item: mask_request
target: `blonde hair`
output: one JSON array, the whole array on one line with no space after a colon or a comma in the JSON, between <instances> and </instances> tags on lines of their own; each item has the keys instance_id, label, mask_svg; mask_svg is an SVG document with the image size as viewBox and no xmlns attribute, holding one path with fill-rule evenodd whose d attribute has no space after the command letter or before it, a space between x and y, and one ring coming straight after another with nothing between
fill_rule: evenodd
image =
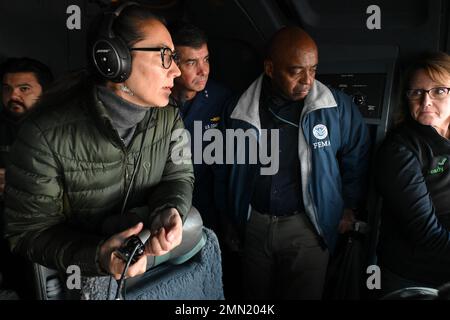
<instances>
[{"instance_id":1,"label":"blonde hair","mask_svg":"<svg viewBox=\"0 0 450 320\"><path fill-rule=\"evenodd\" d=\"M414 75L415 71L421 69L425 70L428 75L433 81L445 83L449 79L450 75L450 55L446 53L442 52L436 52L426 55L423 60L419 60L416 64L414 70L409 74L408 83Z\"/></svg>"}]
</instances>

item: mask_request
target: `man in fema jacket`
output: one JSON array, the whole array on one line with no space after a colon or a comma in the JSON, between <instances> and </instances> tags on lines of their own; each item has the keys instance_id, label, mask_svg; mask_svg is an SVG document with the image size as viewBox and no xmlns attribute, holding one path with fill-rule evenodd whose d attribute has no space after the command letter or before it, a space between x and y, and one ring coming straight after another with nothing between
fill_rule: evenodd
<instances>
[{"instance_id":1,"label":"man in fema jacket","mask_svg":"<svg viewBox=\"0 0 450 320\"><path fill-rule=\"evenodd\" d=\"M247 142L235 145L233 149L228 147L233 141L227 141L227 156L235 160L229 167L226 200L226 210L231 220L243 234L244 296L251 299L281 298L286 299L320 299L322 295L329 256L334 250L339 232L343 232L349 229L354 219L354 212L361 204L366 186L366 175L369 153L369 140L367 128L360 113L350 97L339 91L329 88L315 79L318 62L318 51L314 40L303 30L298 27L284 27L273 36L269 43L267 56L264 62L264 73L228 108L224 126L230 131L234 129L235 135L244 130L247 134ZM258 150L258 161L252 163L256 150ZM257 148L252 148L252 141L256 141Z\"/></svg>"}]
</instances>

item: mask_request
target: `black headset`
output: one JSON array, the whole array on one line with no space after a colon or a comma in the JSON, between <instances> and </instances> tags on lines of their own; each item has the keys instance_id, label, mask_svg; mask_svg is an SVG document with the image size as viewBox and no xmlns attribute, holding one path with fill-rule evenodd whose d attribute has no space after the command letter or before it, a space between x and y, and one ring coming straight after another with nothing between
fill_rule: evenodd
<instances>
[{"instance_id":1,"label":"black headset","mask_svg":"<svg viewBox=\"0 0 450 320\"><path fill-rule=\"evenodd\" d=\"M99 31L99 35L92 47L92 56L95 67L99 74L106 79L115 82L124 82L129 76L131 72L131 55L126 43L119 36L115 36L112 26L115 20L127 6L140 5L135 2L125 2L112 12L105 12L103 16Z\"/></svg>"}]
</instances>

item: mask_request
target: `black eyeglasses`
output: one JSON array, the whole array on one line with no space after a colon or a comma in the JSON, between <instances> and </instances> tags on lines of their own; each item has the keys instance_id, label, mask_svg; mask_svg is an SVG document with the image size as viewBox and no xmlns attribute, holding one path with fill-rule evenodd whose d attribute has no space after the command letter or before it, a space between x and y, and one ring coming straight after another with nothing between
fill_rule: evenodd
<instances>
[{"instance_id":1,"label":"black eyeglasses","mask_svg":"<svg viewBox=\"0 0 450 320\"><path fill-rule=\"evenodd\" d=\"M409 100L418 100L423 98L426 93L428 93L430 97L430 98L438 100L443 99L447 96L450 91L450 88L446 87L436 87L428 90L422 89L412 89L406 90L406 95Z\"/></svg>"},{"instance_id":2,"label":"black eyeglasses","mask_svg":"<svg viewBox=\"0 0 450 320\"><path fill-rule=\"evenodd\" d=\"M172 63L172 61L177 61L178 57L176 52L172 51L170 48L166 47L152 47L154 48L146 47L141 47L139 48L129 48L130 51L160 51L162 64L163 68L168 69L169 69Z\"/></svg>"}]
</instances>

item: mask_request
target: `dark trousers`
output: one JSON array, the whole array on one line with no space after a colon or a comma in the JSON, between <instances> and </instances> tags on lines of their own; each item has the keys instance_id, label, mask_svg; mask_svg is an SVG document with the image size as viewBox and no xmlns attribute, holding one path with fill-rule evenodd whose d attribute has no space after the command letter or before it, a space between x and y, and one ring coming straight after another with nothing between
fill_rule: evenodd
<instances>
[{"instance_id":1,"label":"dark trousers","mask_svg":"<svg viewBox=\"0 0 450 320\"><path fill-rule=\"evenodd\" d=\"M329 255L327 250L322 248L311 223L304 213L282 217L278 217L261 214L253 210L246 228L244 248L243 267L243 277L245 298L252 299L267 299L271 298L290 299L321 299L324 285Z\"/></svg>"}]
</instances>

